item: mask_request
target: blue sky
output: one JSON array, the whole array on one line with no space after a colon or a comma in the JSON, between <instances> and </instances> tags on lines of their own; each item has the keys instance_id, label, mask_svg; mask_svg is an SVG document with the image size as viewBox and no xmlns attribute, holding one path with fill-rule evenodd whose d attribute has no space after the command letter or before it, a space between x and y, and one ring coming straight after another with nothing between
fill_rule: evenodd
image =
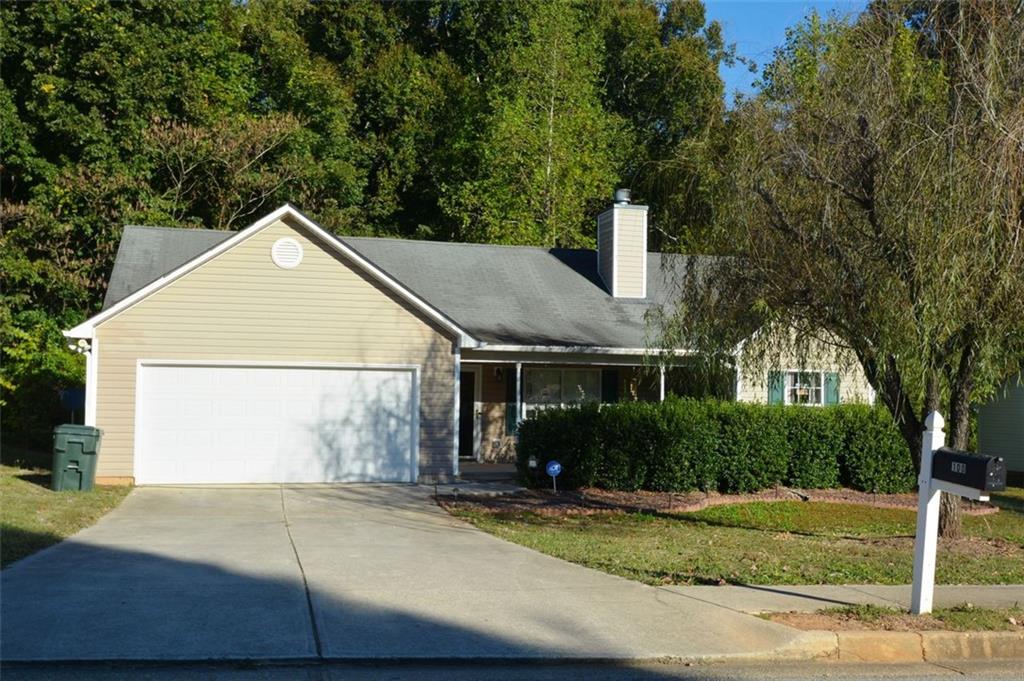
<instances>
[{"instance_id":1,"label":"blue sky","mask_svg":"<svg viewBox=\"0 0 1024 681\"><path fill-rule=\"evenodd\" d=\"M750 73L745 66L738 64L734 68L722 67L721 74L724 82L728 101L732 102L736 90L748 93L752 90L751 84L757 77L764 65L771 59L774 48L784 42L786 28L798 22L813 9L824 15L831 11L836 11L842 14L856 14L866 6L866 0L705 0L707 19L719 21L723 27L723 33L726 43L735 43L738 54L754 60L758 67L758 74Z\"/></svg>"}]
</instances>

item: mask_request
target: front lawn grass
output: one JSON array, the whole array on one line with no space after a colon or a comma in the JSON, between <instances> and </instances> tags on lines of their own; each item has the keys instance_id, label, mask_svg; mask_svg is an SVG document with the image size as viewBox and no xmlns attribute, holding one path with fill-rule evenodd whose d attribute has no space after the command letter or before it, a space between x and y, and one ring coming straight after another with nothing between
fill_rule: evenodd
<instances>
[{"instance_id":1,"label":"front lawn grass","mask_svg":"<svg viewBox=\"0 0 1024 681\"><path fill-rule=\"evenodd\" d=\"M1001 492L996 492L991 494L991 502L995 505L1005 508L1024 512L1024 487L1012 487L1012 486Z\"/></svg>"},{"instance_id":2,"label":"front lawn grass","mask_svg":"<svg viewBox=\"0 0 1024 681\"><path fill-rule=\"evenodd\" d=\"M791 501L787 502L760 502L714 507L691 513L667 514L628 513L548 514L488 510L464 503L451 508L454 514L499 537L572 562L653 585L674 584L905 584L911 582L915 513L910 510L877 508L859 505ZM1004 509L997 514L964 517L964 539L940 543L937 570L938 584L995 584L1024 582L1024 513Z\"/></svg>"},{"instance_id":3,"label":"front lawn grass","mask_svg":"<svg viewBox=\"0 0 1024 681\"><path fill-rule=\"evenodd\" d=\"M55 492L49 489L49 471L42 469L31 469L0 464L0 567L5 567L11 563L53 544L96 522L100 517L119 504L131 489L126 486L97 486L92 492Z\"/></svg>"}]
</instances>

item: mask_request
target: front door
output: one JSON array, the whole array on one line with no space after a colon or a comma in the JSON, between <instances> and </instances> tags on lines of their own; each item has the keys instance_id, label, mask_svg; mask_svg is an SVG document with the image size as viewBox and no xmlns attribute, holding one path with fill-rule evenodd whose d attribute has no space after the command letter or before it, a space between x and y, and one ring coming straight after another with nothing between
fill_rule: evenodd
<instances>
[{"instance_id":1,"label":"front door","mask_svg":"<svg viewBox=\"0 0 1024 681\"><path fill-rule=\"evenodd\" d=\"M459 458L476 459L475 444L475 373L470 371L460 371L460 378L459 436Z\"/></svg>"}]
</instances>

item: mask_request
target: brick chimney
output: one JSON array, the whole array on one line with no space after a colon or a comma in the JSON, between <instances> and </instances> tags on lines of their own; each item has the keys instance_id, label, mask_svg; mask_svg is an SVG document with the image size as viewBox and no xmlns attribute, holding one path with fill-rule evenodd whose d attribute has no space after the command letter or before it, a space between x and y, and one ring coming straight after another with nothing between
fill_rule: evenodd
<instances>
[{"instance_id":1,"label":"brick chimney","mask_svg":"<svg viewBox=\"0 0 1024 681\"><path fill-rule=\"evenodd\" d=\"M612 206L597 217L597 243L598 271L607 289L613 297L641 299L647 296L647 220L648 206L631 205L629 189L616 189Z\"/></svg>"}]
</instances>

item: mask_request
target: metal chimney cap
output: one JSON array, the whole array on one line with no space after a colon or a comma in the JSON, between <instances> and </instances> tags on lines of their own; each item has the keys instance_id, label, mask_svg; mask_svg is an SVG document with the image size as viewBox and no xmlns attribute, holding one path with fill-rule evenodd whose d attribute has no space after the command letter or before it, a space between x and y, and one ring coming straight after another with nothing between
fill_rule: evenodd
<instances>
[{"instance_id":1,"label":"metal chimney cap","mask_svg":"<svg viewBox=\"0 0 1024 681\"><path fill-rule=\"evenodd\" d=\"M631 201L631 190L627 188L617 188L614 193L614 203L618 205L628 205Z\"/></svg>"}]
</instances>

